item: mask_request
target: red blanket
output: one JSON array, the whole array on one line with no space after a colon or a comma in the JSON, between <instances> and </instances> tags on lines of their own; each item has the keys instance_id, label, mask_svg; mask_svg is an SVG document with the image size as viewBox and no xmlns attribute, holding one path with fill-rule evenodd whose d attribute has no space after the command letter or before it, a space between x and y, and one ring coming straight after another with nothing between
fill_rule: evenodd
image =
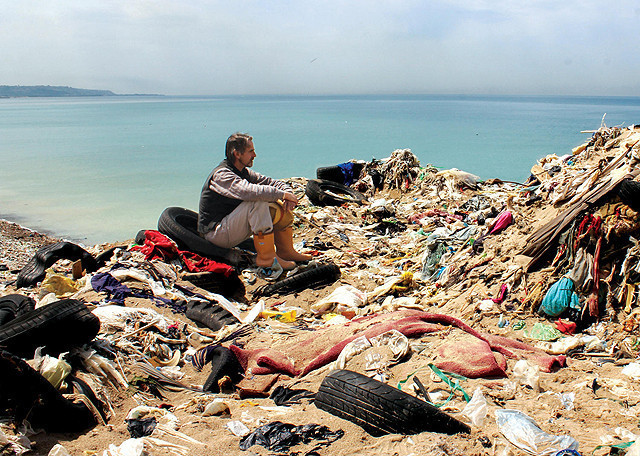
<instances>
[{"instance_id":1,"label":"red blanket","mask_svg":"<svg viewBox=\"0 0 640 456\"><path fill-rule=\"evenodd\" d=\"M261 347L242 349L234 345L230 347L245 370L249 369L253 375L281 373L293 376L302 376L335 360L346 345L357 337L364 336L371 338L393 329L397 330L409 338L428 333L445 330L447 326L453 326L462 330L467 335L441 347L436 365L441 369L461 374L470 378L506 376L506 358L520 359L525 358L537 363L543 371L549 372L553 368L565 366L566 360L564 356L550 356L543 351L518 341L503 337L482 334L459 320L449 316L412 310L404 310L391 313L358 318L344 325L329 326L313 332L303 340L296 339L275 344L267 348Z\"/></svg>"}]
</instances>

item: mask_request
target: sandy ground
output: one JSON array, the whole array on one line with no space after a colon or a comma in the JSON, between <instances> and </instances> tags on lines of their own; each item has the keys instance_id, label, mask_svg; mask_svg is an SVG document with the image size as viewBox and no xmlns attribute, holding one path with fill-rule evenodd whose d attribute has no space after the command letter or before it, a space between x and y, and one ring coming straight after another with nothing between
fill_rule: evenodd
<instances>
[{"instance_id":1,"label":"sandy ground","mask_svg":"<svg viewBox=\"0 0 640 456\"><path fill-rule=\"evenodd\" d=\"M170 436L159 437L188 447L187 454L211 455L234 454L407 455L514 455L529 454L509 443L498 427L494 414L495 409L516 409L532 418L543 431L553 436L570 435L578 441L580 454L590 454L598 445L630 440L626 437L616 440L616 427L638 433L639 402L638 381L621 373L624 367L635 360L638 351L629 346L637 335L637 326L627 333L622 326L623 318L616 311L581 332L585 335L594 335L607 342L607 350L576 350L568 355L566 366L553 372L539 372L533 385L517 378L513 371L515 360L507 360L507 378L461 379L461 386L470 396L479 388L488 403L488 413L482 424L472 425L470 434L445 435L429 432L412 435L393 434L374 438L359 426L318 409L309 399L287 407L278 407L267 397L240 398L237 393L211 395L186 391L163 391L164 398L135 394L135 390L104 386L116 412L107 423L78 434L30 433L34 454L45 455L58 442L72 455L102 454L111 444L118 446L130 437L125 419L130 410L141 403L170 409L179 420L179 431L201 443L185 442ZM520 340L532 345L539 343L514 324L521 321L526 331L537 323L551 323L523 305L524 287L515 288L507 300L485 308L478 304L498 295L508 268L525 264L528 259L520 256L528 235L560 211L542 202L534 204L514 203L515 221L506 231L485 240L483 256L465 261L466 274L445 287L437 288L415 278L421 267L420 243L415 241L420 225L411 225L398 215L395 220L404 222L402 229L368 237L366 230L344 229L348 242L329 226L333 223L366 226L367 209L353 204L319 211L303 200L295 233L296 241L316 239L332 247L317 252L317 259L340 265L342 276L336 283L317 289L263 298L267 309L294 306L300 309L296 323L259 319L253 325L253 333L238 340L247 347L275 347L284 340L304 339L324 321L310 312L312 306L341 285L351 285L367 293L406 270L414 272L414 282L396 297L412 297L415 307L428 312L456 317L479 331ZM284 453L275 453L257 445L244 452L238 447L240 438L226 428L231 421L241 421L251 430L276 420L297 425L313 423L344 431L344 436L328 446L315 450L317 442L297 445ZM0 295L18 292L38 296L38 288L16 290L11 281L39 247L57 240L4 221L0 224L0 266ZM452 329L411 339L412 352L401 361L384 369L388 385L394 385L416 374L429 392L449 395L449 389L428 367L443 340L460 335ZM328 370L323 367L299 379L282 375L275 384L317 391ZM170 319L192 324L184 315L156 305L150 300L127 298L126 306L152 308ZM183 384L199 386L208 378L209 365L200 373L189 363L180 362ZM461 421L471 424L462 412L466 404L459 390L442 409ZM215 397L222 398L231 411L227 416L203 416L203 407ZM393 191L375 196L387 198L394 205L411 203L419 193ZM469 198L477 191L460 190L460 196L440 203L441 208ZM247 310L258 301L251 295L264 281L247 284ZM347 369L363 372L366 361L361 354L348 363ZM385 312L380 300L359 310L359 314ZM526 276L529 288L549 272L544 268ZM502 195L513 193L511 187L498 186L484 191ZM148 450L152 455L177 454L159 446ZM102 299L101 295L88 293L81 297L88 302ZM130 381L135 373L123 358L125 374ZM55 267L62 274L71 267L63 262ZM88 248L93 254L110 247L104 245ZM402 390L416 396L409 382ZM603 448L595 454L609 454Z\"/></svg>"}]
</instances>

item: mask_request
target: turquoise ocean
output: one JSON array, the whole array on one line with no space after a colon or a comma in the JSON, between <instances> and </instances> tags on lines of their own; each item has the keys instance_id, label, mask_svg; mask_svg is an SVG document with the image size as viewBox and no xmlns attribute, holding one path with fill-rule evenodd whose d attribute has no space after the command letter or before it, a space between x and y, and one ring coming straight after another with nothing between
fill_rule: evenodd
<instances>
[{"instance_id":1,"label":"turquoise ocean","mask_svg":"<svg viewBox=\"0 0 640 456\"><path fill-rule=\"evenodd\" d=\"M85 98L28 98L0 99L0 218L89 245L96 243L121 241L132 238L141 229L155 229L162 209L173 205L197 210L199 192L208 173L223 157L226 138L236 130L252 134L258 154L253 166L255 171L278 178L300 176L314 179L316 167L333 165L352 159L388 158L395 149L410 148L423 165L431 164L440 168L458 168L488 178L524 182L536 160L549 154L565 155L591 136L580 131L600 128L603 117L607 126L628 126L640 122L640 97L442 96L370 96L89 97Z\"/></svg>"}]
</instances>

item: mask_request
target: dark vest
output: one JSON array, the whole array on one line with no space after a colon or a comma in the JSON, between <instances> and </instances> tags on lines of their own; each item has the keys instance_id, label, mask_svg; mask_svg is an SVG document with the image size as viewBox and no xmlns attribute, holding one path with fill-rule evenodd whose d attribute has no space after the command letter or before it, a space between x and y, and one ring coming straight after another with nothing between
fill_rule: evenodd
<instances>
[{"instance_id":1,"label":"dark vest","mask_svg":"<svg viewBox=\"0 0 640 456\"><path fill-rule=\"evenodd\" d=\"M198 230L201 234L212 230L222 219L233 211L236 207L242 203L242 200L224 196L210 189L209 184L214 174L221 168L227 168L243 179L248 180L248 170L240 171L233 166L225 159L213 170L206 180L202 189L199 203L198 224Z\"/></svg>"}]
</instances>

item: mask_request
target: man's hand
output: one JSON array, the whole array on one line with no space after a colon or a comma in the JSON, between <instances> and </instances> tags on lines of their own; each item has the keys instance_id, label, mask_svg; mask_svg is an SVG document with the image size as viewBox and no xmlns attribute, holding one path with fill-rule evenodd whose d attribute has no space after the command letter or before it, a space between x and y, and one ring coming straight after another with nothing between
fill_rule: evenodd
<instances>
[{"instance_id":1,"label":"man's hand","mask_svg":"<svg viewBox=\"0 0 640 456\"><path fill-rule=\"evenodd\" d=\"M287 192L286 192L283 198L283 207L286 211L290 211L294 209L298 204L298 200L295 194Z\"/></svg>"}]
</instances>

